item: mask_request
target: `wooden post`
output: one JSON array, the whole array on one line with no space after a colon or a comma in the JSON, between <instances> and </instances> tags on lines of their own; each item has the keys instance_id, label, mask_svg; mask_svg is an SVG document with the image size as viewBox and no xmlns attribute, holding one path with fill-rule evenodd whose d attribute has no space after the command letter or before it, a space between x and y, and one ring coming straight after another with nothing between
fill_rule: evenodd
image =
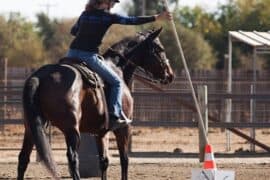
<instances>
[{"instance_id":1,"label":"wooden post","mask_svg":"<svg viewBox=\"0 0 270 180\"><path fill-rule=\"evenodd\" d=\"M96 144L96 141L94 136L88 133L82 133L81 136L81 141L78 153L79 153L79 168L80 174L82 178L97 177L101 177L101 175L99 163L99 156ZM106 138L105 151L108 152L109 140L109 138L108 133L105 138Z\"/></svg>"},{"instance_id":2,"label":"wooden post","mask_svg":"<svg viewBox=\"0 0 270 180\"><path fill-rule=\"evenodd\" d=\"M256 94L256 90L257 74L257 65L256 61L257 57L257 52L255 46L253 49L253 60L252 58L253 64L253 82L251 86L251 94ZM256 99L251 99L251 122L256 122ZM250 130L250 134L253 139L255 139L255 128L251 128ZM251 143L250 146L250 148L251 152L255 152L255 145Z\"/></svg>"},{"instance_id":3,"label":"wooden post","mask_svg":"<svg viewBox=\"0 0 270 180\"><path fill-rule=\"evenodd\" d=\"M208 95L207 86L205 85L203 86L198 86L198 102L199 102L202 114L203 120L204 125L206 134L208 134ZM207 142L205 140L204 135L202 130L199 125L199 158L200 162L203 162L204 160L204 150Z\"/></svg>"},{"instance_id":4,"label":"wooden post","mask_svg":"<svg viewBox=\"0 0 270 180\"><path fill-rule=\"evenodd\" d=\"M227 93L231 93L232 91L232 38L230 34L229 35L229 43L228 41L229 47L228 46L229 52L228 64L227 78L227 87L226 91ZM226 99L225 102L225 122L231 122L232 104L232 99ZM226 130L226 151L230 151L231 149L230 145L231 143L231 135L229 130Z\"/></svg>"},{"instance_id":5,"label":"wooden post","mask_svg":"<svg viewBox=\"0 0 270 180\"><path fill-rule=\"evenodd\" d=\"M7 70L8 62L7 58L0 58L0 87L3 87L3 90L6 91L7 91L6 86L7 88ZM0 130L3 131L4 129L4 123L6 116L6 105L7 97L4 93L4 95L0 95L0 101L3 101L3 104L0 104Z\"/></svg>"},{"instance_id":6,"label":"wooden post","mask_svg":"<svg viewBox=\"0 0 270 180\"><path fill-rule=\"evenodd\" d=\"M252 122L250 123L255 122L255 102L254 104L255 99L250 99L250 122ZM250 128L250 137L254 139L255 139L255 128ZM255 152L255 145L252 143L250 143L250 150L251 152ZM251 85L251 94L254 94L254 87L255 86Z\"/></svg>"}]
</instances>

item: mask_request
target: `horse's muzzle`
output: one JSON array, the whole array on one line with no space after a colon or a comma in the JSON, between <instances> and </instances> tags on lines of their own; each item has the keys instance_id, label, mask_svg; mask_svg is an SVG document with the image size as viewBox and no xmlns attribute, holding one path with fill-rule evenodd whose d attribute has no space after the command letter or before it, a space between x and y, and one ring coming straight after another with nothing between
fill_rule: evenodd
<instances>
[{"instance_id":1,"label":"horse's muzzle","mask_svg":"<svg viewBox=\"0 0 270 180\"><path fill-rule=\"evenodd\" d=\"M173 74L166 74L165 78L159 82L161 82L161 84L165 84L164 85L172 83L173 79L174 81L175 75Z\"/></svg>"},{"instance_id":2,"label":"horse's muzzle","mask_svg":"<svg viewBox=\"0 0 270 180\"><path fill-rule=\"evenodd\" d=\"M163 84L167 84L172 83L173 79L174 81L175 75L171 67L172 66L167 66L167 68L164 79L161 83Z\"/></svg>"}]
</instances>

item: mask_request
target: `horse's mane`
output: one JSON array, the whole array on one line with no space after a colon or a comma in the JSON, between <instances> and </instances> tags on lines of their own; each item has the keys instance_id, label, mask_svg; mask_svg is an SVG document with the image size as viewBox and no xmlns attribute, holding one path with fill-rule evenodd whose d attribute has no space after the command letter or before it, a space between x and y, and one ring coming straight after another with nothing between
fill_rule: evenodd
<instances>
[{"instance_id":1,"label":"horse's mane","mask_svg":"<svg viewBox=\"0 0 270 180\"><path fill-rule=\"evenodd\" d=\"M123 38L123 39L115 43L109 48L107 49L103 55L104 58L109 65L121 76L122 72L120 68L125 66L127 62L127 59L123 56L125 55L129 52L137 45L143 41L147 38L149 34L153 33L156 30L147 30L149 31L140 32L136 33L136 35ZM157 37L154 41L160 46L163 47L163 46Z\"/></svg>"},{"instance_id":2,"label":"horse's mane","mask_svg":"<svg viewBox=\"0 0 270 180\"><path fill-rule=\"evenodd\" d=\"M147 36L153 32L155 30L146 30L148 31L138 32L137 32L135 36L132 36L126 37L119 41L115 43L109 48L107 49L103 55L103 57L107 60L111 61L115 64L118 64L117 59L115 59L113 58L117 55L123 55L127 53L138 44L144 40L145 40ZM159 40L157 38L155 41L162 46Z\"/></svg>"},{"instance_id":3,"label":"horse's mane","mask_svg":"<svg viewBox=\"0 0 270 180\"><path fill-rule=\"evenodd\" d=\"M105 51L104 56L104 57L108 56L109 53L111 49L118 52L118 53L123 54L127 53L128 51L141 42L152 32L153 32L153 30L150 30L142 32L137 32L135 36L132 36L126 37L119 41L115 43L109 48Z\"/></svg>"}]
</instances>

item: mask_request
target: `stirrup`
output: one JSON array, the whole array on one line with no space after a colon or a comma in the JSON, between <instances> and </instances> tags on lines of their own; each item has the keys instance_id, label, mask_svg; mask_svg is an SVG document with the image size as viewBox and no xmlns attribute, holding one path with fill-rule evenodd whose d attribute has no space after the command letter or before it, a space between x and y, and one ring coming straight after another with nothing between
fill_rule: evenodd
<instances>
[{"instance_id":1,"label":"stirrup","mask_svg":"<svg viewBox=\"0 0 270 180\"><path fill-rule=\"evenodd\" d=\"M133 121L127 118L125 119L119 118L117 117L112 115L110 118L109 123L109 129L113 131L117 129L125 127L129 125L129 124Z\"/></svg>"},{"instance_id":2,"label":"stirrup","mask_svg":"<svg viewBox=\"0 0 270 180\"><path fill-rule=\"evenodd\" d=\"M124 113L125 112L121 111L121 117L119 117L128 123L126 124L129 124L133 121L127 117Z\"/></svg>"}]
</instances>

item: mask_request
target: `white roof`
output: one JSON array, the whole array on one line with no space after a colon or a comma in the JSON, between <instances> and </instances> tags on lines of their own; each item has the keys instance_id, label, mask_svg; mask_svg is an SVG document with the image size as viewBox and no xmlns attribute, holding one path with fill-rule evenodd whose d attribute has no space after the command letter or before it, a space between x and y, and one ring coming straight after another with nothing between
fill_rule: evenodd
<instances>
[{"instance_id":1,"label":"white roof","mask_svg":"<svg viewBox=\"0 0 270 180\"><path fill-rule=\"evenodd\" d=\"M256 47L270 47L270 32L262 32L254 31L250 32L244 31L229 31L229 35L235 40L243 42L251 46Z\"/></svg>"}]
</instances>

